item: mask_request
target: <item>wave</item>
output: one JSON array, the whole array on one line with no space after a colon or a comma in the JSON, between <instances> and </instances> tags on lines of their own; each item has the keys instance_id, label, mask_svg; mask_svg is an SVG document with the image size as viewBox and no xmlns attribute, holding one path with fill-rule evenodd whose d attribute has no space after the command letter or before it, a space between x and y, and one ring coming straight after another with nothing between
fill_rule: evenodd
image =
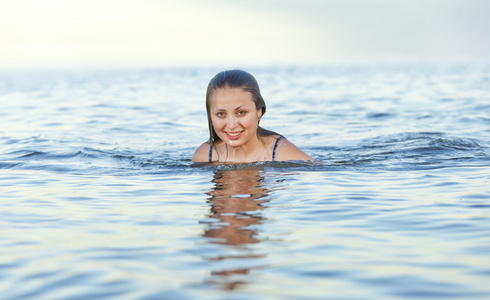
<instances>
[{"instance_id":1,"label":"wave","mask_svg":"<svg viewBox=\"0 0 490 300\"><path fill-rule=\"evenodd\" d=\"M416 132L414 133L404 133L386 136L381 136L361 141L358 145L341 147L326 149L319 149L320 152L327 151L331 154L331 157L322 157L327 161L334 161L338 164L368 168L399 169L441 168L445 167L464 166L486 166L490 165L490 161L488 147L482 146L483 142L470 138L451 137L439 132Z\"/></svg>"},{"instance_id":2,"label":"wave","mask_svg":"<svg viewBox=\"0 0 490 300\"><path fill-rule=\"evenodd\" d=\"M92 147L65 147L63 143L35 144L31 144L26 148L9 150L0 155L0 169L44 170L50 172L57 172L79 174L130 175L214 171L243 168L256 167L266 170L311 171L331 171L351 169L364 170L412 170L433 168L477 166L490 166L490 152L484 142L473 138L452 137L440 132L415 132L376 137L359 141L355 145L331 146L304 148L315 158L316 162L261 162L250 164L231 164L227 165L197 164L191 162L193 149L187 147L176 151L175 146L171 149L138 150L126 149L99 149ZM27 146L25 142L20 142L19 147Z\"/></svg>"}]
</instances>

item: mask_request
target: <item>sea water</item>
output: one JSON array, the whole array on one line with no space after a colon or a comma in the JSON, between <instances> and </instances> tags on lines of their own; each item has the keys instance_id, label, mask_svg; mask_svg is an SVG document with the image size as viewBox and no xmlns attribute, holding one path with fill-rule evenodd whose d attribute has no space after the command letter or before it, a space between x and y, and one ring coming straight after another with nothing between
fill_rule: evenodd
<instances>
[{"instance_id":1,"label":"sea water","mask_svg":"<svg viewBox=\"0 0 490 300\"><path fill-rule=\"evenodd\" d=\"M464 62L337 64L318 66L276 66L247 68L259 81L268 109L260 124L283 135L315 159L315 163L290 162L225 165L192 164L193 151L207 139L208 133L204 102L206 85L220 69L199 67L95 70L0 71L0 299L401 299L422 298L490 299L490 62Z\"/></svg>"}]
</instances>

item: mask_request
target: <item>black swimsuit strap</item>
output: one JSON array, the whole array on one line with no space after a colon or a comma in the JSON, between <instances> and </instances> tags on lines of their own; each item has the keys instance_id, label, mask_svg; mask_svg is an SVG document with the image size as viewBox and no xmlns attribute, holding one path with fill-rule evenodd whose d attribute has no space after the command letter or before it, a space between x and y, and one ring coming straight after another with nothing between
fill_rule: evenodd
<instances>
[{"instance_id":1,"label":"black swimsuit strap","mask_svg":"<svg viewBox=\"0 0 490 300\"><path fill-rule=\"evenodd\" d=\"M272 161L275 161L275 156L277 147L280 140L284 138L285 137L281 136L278 138L277 139L274 146L273 151Z\"/></svg>"},{"instance_id":2,"label":"black swimsuit strap","mask_svg":"<svg viewBox=\"0 0 490 300\"><path fill-rule=\"evenodd\" d=\"M209 162L212 162L212 144L210 145L209 154Z\"/></svg>"}]
</instances>

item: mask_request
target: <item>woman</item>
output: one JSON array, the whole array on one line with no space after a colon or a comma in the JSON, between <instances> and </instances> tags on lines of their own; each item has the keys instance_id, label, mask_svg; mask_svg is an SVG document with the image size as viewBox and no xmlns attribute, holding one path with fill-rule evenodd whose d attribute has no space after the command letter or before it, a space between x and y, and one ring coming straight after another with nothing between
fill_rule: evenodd
<instances>
[{"instance_id":1,"label":"woman","mask_svg":"<svg viewBox=\"0 0 490 300\"><path fill-rule=\"evenodd\" d=\"M260 161L314 160L306 154L282 136L276 133L262 128L259 123L266 110L266 105L260 93L258 83L252 75L244 71L238 70L231 70L218 73L209 83L206 96L206 106L210 138L207 142L203 144L195 151L192 162L222 162L245 163Z\"/></svg>"}]
</instances>

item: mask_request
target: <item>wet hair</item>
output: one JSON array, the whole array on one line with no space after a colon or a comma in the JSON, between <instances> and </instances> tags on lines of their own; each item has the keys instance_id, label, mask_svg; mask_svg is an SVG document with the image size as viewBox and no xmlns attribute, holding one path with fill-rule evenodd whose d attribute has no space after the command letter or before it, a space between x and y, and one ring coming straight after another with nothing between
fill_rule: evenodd
<instances>
[{"instance_id":1,"label":"wet hair","mask_svg":"<svg viewBox=\"0 0 490 300\"><path fill-rule=\"evenodd\" d=\"M221 88L240 88L252 94L252 99L257 110L262 110L262 117L266 111L266 104L260 92L259 86L255 78L247 72L240 70L227 70L219 73L212 78L207 88L206 99L206 107L210 137L208 143L212 144L216 141L220 140L213 127L210 109L211 103L211 98L214 94L215 91ZM260 137L265 136L276 135L277 133L264 129L258 125L257 134Z\"/></svg>"}]
</instances>

